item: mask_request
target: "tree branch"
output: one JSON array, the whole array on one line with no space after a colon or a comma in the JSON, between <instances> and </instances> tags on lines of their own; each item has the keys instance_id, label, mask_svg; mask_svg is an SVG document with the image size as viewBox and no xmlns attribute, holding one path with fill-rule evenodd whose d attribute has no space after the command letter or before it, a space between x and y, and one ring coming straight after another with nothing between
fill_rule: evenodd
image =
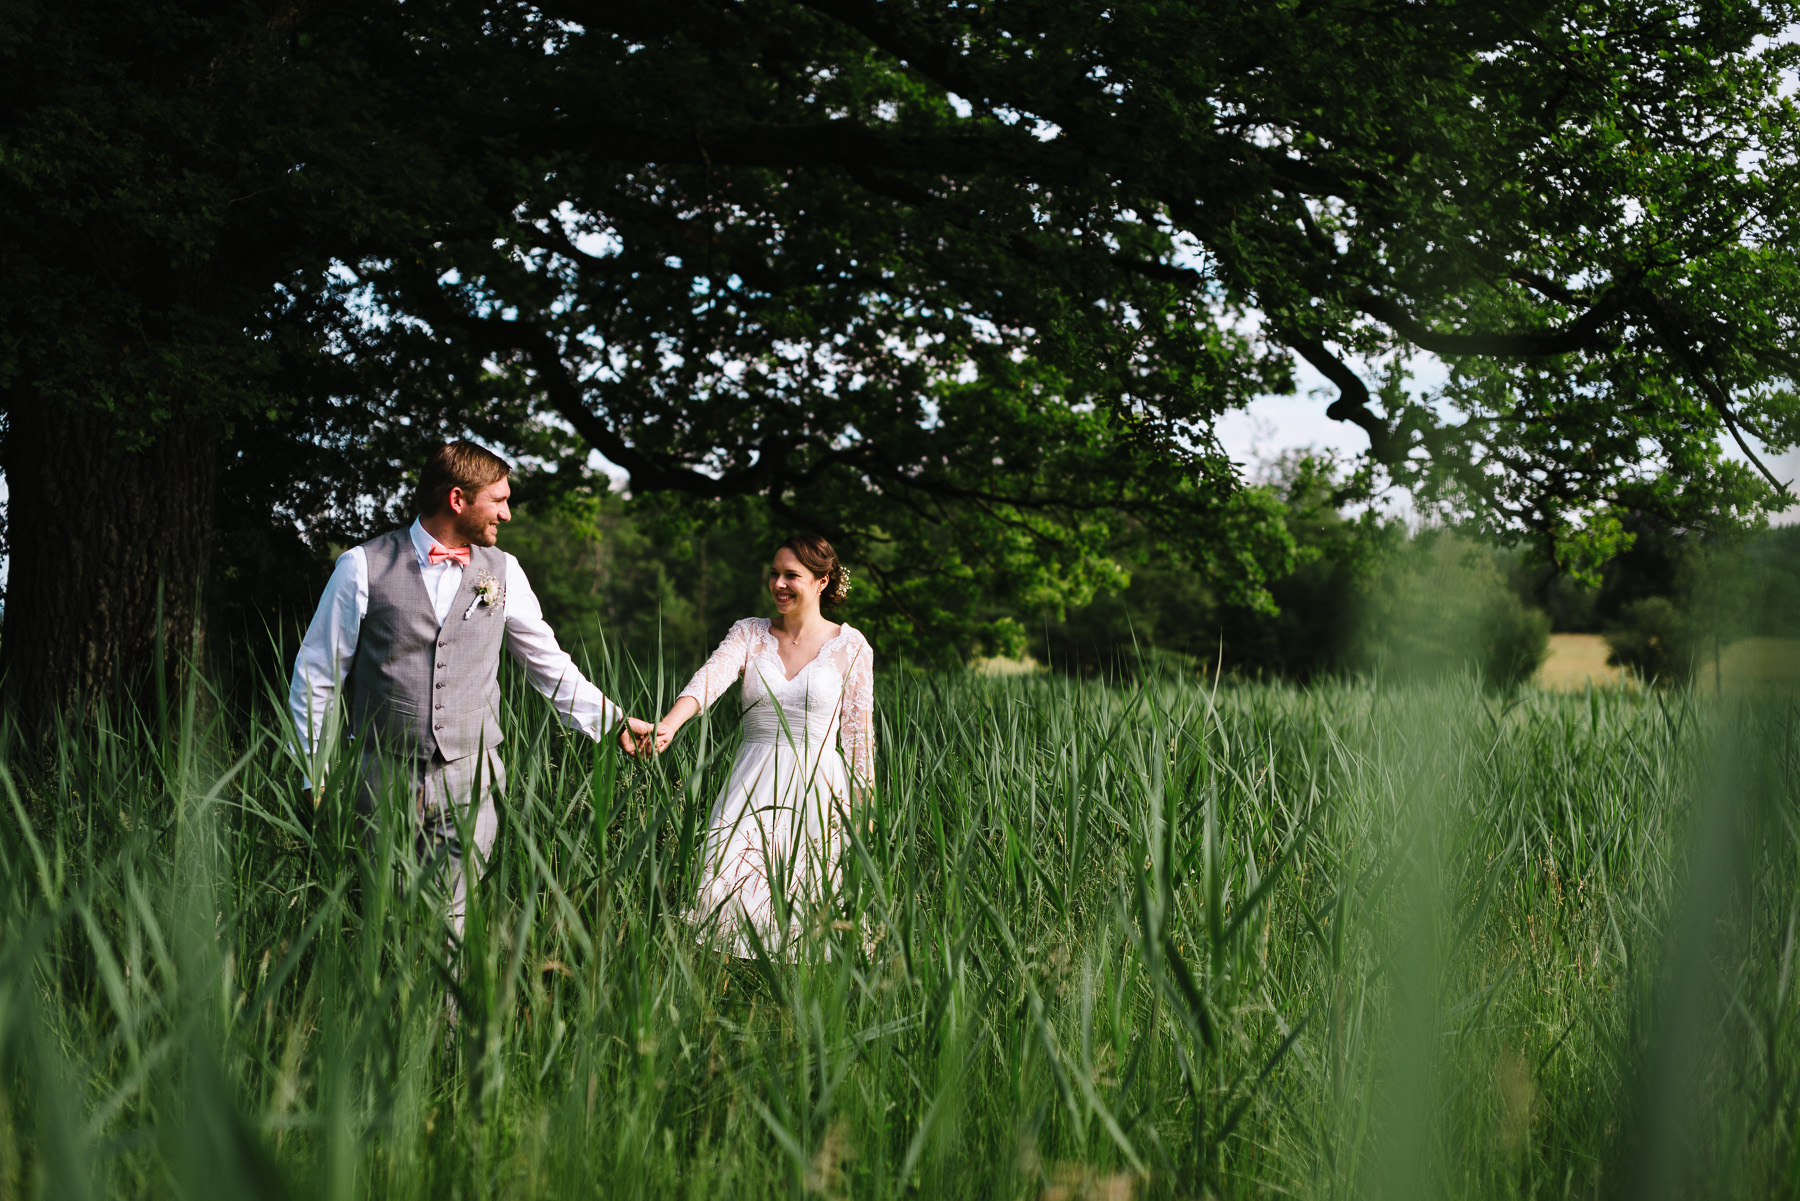
<instances>
[{"instance_id":1,"label":"tree branch","mask_svg":"<svg viewBox=\"0 0 1800 1201\"><path fill-rule=\"evenodd\" d=\"M742 46L747 32L742 21L714 6L687 0L536 0L534 7L552 19L578 25L585 31L602 30L643 42L678 34L708 48L730 49Z\"/></svg>"},{"instance_id":2,"label":"tree branch","mask_svg":"<svg viewBox=\"0 0 1800 1201\"><path fill-rule=\"evenodd\" d=\"M938 43L897 26L895 22L884 19L884 13L893 11L892 6L882 7L867 0L800 0L804 6L831 18L861 34L877 47L902 62L932 83L972 101L984 100L986 90L969 67L967 57L954 53Z\"/></svg>"},{"instance_id":3,"label":"tree branch","mask_svg":"<svg viewBox=\"0 0 1800 1201\"><path fill-rule=\"evenodd\" d=\"M458 327L486 352L514 351L526 355L552 407L590 445L629 473L634 486L653 491L677 491L708 499L757 493L765 489L776 473L776 460L785 456L787 447L772 442L761 449L757 465L716 477L658 460L635 448L587 405L580 385L570 376L555 338L546 331L523 320L477 317L456 308L434 285L417 298L426 299L425 310L433 323Z\"/></svg>"},{"instance_id":4,"label":"tree branch","mask_svg":"<svg viewBox=\"0 0 1800 1201\"><path fill-rule=\"evenodd\" d=\"M574 152L616 162L751 167L852 167L975 172L1001 170L1028 177L1027 164L1044 157L1041 145L1027 134L995 125L926 132L876 128L848 118L798 124L759 124L650 126L572 115L539 131L521 131L521 138L543 152Z\"/></svg>"},{"instance_id":5,"label":"tree branch","mask_svg":"<svg viewBox=\"0 0 1800 1201\"><path fill-rule=\"evenodd\" d=\"M1781 482L1749 446L1732 411L1729 396L1709 372L1685 330L1685 318L1659 296L1651 294L1648 306L1653 327L1681 362L1688 374L1723 422L1739 449L1778 494L1787 495L1793 481Z\"/></svg>"},{"instance_id":6,"label":"tree branch","mask_svg":"<svg viewBox=\"0 0 1800 1201\"><path fill-rule=\"evenodd\" d=\"M852 180L867 191L906 203L914 207L923 207L941 199L929 191L891 174L861 163L845 164L845 170Z\"/></svg>"},{"instance_id":7,"label":"tree branch","mask_svg":"<svg viewBox=\"0 0 1800 1201\"><path fill-rule=\"evenodd\" d=\"M1338 388L1341 394L1325 411L1329 418L1354 424L1363 429L1369 437L1371 454L1381 463L1390 464L1394 461L1395 445L1394 435L1382 418L1368 407L1370 395L1366 386L1357 374L1327 349L1322 341L1284 332L1281 336L1284 343L1296 351Z\"/></svg>"},{"instance_id":8,"label":"tree branch","mask_svg":"<svg viewBox=\"0 0 1800 1201\"><path fill-rule=\"evenodd\" d=\"M930 82L975 103L991 102L990 89L979 76L970 59L890 18L897 6L876 4L873 0L800 0L807 7L836 20L866 37L873 45L902 62ZM1246 140L1230 139L1232 160L1258 165L1297 193L1343 197L1351 195L1345 174L1253 144ZM1079 104L1053 103L1017 106L1053 120L1067 130L1088 122ZM1364 183L1378 182L1373 175L1357 174Z\"/></svg>"},{"instance_id":9,"label":"tree branch","mask_svg":"<svg viewBox=\"0 0 1800 1201\"><path fill-rule=\"evenodd\" d=\"M1161 282L1197 287L1203 284L1205 276L1196 270L1120 254L1112 256L1111 262L1116 266L1136 274Z\"/></svg>"},{"instance_id":10,"label":"tree branch","mask_svg":"<svg viewBox=\"0 0 1800 1201\"><path fill-rule=\"evenodd\" d=\"M1608 289L1579 319L1564 328L1513 332L1443 333L1430 329L1391 299L1366 293L1353 297L1351 302L1362 312L1387 325L1409 342L1432 353L1451 356L1475 355L1513 357L1545 357L1605 348L1615 344L1617 339L1605 333L1603 328L1618 315L1622 306L1616 289Z\"/></svg>"}]
</instances>

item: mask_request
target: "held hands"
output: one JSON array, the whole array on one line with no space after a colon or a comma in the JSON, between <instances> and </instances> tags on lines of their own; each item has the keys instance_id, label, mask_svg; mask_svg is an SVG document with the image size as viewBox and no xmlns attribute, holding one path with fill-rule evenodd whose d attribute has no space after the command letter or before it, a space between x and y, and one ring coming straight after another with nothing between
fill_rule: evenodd
<instances>
[{"instance_id":1,"label":"held hands","mask_svg":"<svg viewBox=\"0 0 1800 1201\"><path fill-rule=\"evenodd\" d=\"M692 695L681 695L663 718L652 726L646 724L646 733L638 738L635 753L657 755L667 750L676 734L687 721L700 712L700 704Z\"/></svg>"},{"instance_id":2,"label":"held hands","mask_svg":"<svg viewBox=\"0 0 1800 1201\"><path fill-rule=\"evenodd\" d=\"M620 732L620 745L625 752L634 756L657 755L666 751L682 725L701 709L694 697L685 695L678 698L670 710L660 721L653 724L636 718L628 718L626 726Z\"/></svg>"},{"instance_id":3,"label":"held hands","mask_svg":"<svg viewBox=\"0 0 1800 1201\"><path fill-rule=\"evenodd\" d=\"M665 722L653 724L638 718L628 718L626 724L620 731L619 740L621 748L625 753L638 757L642 757L661 754L668 748L678 727Z\"/></svg>"},{"instance_id":4,"label":"held hands","mask_svg":"<svg viewBox=\"0 0 1800 1201\"><path fill-rule=\"evenodd\" d=\"M676 731L674 727L662 722L651 725L646 724L646 729L637 739L634 754L640 757L659 755L667 750Z\"/></svg>"},{"instance_id":5,"label":"held hands","mask_svg":"<svg viewBox=\"0 0 1800 1201\"><path fill-rule=\"evenodd\" d=\"M636 717L627 717L624 726L620 729L619 738L620 747L627 755L640 756L650 751L658 728L648 722ZM660 751L662 747L658 746L654 749Z\"/></svg>"}]
</instances>

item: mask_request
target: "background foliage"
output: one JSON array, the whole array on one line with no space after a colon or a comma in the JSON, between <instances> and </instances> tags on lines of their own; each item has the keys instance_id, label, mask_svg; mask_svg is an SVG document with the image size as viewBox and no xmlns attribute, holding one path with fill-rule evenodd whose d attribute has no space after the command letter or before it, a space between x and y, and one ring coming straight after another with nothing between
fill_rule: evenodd
<instances>
[{"instance_id":1,"label":"background foliage","mask_svg":"<svg viewBox=\"0 0 1800 1201\"><path fill-rule=\"evenodd\" d=\"M1478 534L1529 538L1557 571L1590 580L1644 516L1686 529L1735 527L1782 503L1775 483L1719 446L1793 445L1797 145L1789 0L1375 7L1334 3L866 3L862 0L470 0L217 6L8 2L0 47L0 391L12 509L9 615L43 636L0 641L13 709L33 729L106 693L117 664L146 678L152 657L187 652L206 612L289 605L294 539L317 550L371 533L432 441L467 432L521 457L577 468L596 450L630 475L634 496L757 503L776 523L833 535L863 568L865 618L901 653L1015 650L1042 623L1019 616L1081 606L1120 580L1134 540L1199 576L1220 607L1264 613L1299 555L1292 524L1219 453L1213 424L1260 394L1289 392L1303 360L1338 392L1325 411L1368 437L1367 477L1398 481ZM1407 384L1420 353L1446 365L1441 388Z\"/></svg>"},{"instance_id":2,"label":"background foliage","mask_svg":"<svg viewBox=\"0 0 1800 1201\"><path fill-rule=\"evenodd\" d=\"M1055 670L1116 678L1137 675L1147 666L1299 681L1367 672L1432 679L1469 668L1503 691L1527 680L1544 657L1548 633L1606 633L1622 662L1648 677L1683 679L1699 657L1744 637L1800 637L1800 533L1788 526L1734 537L1642 519L1633 532L1632 548L1605 564L1594 583L1554 569L1531 545L1495 546L1457 527L1408 527L1369 505L1362 485L1332 458L1296 452L1261 467L1243 500L1281 523L1292 545L1290 569L1270 578L1264 604L1243 604L1215 575L1167 554L1153 533L1124 520L1109 525L1106 574L1074 591L1049 590L1001 602L973 578L988 569L945 544L915 587L942 609L958 609L982 639L925 639L861 578L841 616L876 636L885 656L923 666L960 665L971 654L1027 655ZM521 558L553 626L570 646L623 648L643 662L665 662L673 672L691 671L737 617L766 612L762 579L767 551L790 531L758 504L625 496L567 466L561 473L528 470L514 481L519 502L501 545ZM279 606L220 608L216 628L241 630L237 645L254 644L273 628L295 639L329 568L329 558L298 545L270 566L284 575Z\"/></svg>"}]
</instances>

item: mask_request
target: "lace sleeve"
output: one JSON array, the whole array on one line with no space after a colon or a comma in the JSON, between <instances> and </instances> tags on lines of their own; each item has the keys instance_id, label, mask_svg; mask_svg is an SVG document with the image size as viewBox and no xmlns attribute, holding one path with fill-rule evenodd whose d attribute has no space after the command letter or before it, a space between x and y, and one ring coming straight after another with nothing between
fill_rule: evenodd
<instances>
[{"instance_id":1,"label":"lace sleeve","mask_svg":"<svg viewBox=\"0 0 1800 1201\"><path fill-rule=\"evenodd\" d=\"M692 696L705 711L737 682L747 665L752 639L752 629L755 619L744 619L735 623L701 669L694 675L678 696Z\"/></svg>"},{"instance_id":2,"label":"lace sleeve","mask_svg":"<svg viewBox=\"0 0 1800 1201\"><path fill-rule=\"evenodd\" d=\"M872 647L858 634L846 649L849 661L843 674L844 686L841 737L853 780L862 788L872 787L874 780L873 764L875 751L873 732L873 674Z\"/></svg>"}]
</instances>

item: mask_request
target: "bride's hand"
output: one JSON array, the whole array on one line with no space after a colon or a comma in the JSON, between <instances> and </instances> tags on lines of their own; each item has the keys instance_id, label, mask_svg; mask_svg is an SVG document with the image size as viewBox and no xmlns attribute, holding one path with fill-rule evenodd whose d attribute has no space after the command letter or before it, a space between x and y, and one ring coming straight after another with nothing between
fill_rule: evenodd
<instances>
[{"instance_id":1,"label":"bride's hand","mask_svg":"<svg viewBox=\"0 0 1800 1201\"><path fill-rule=\"evenodd\" d=\"M660 754L667 750L676 732L675 728L664 723L659 722L654 729L654 753Z\"/></svg>"}]
</instances>

